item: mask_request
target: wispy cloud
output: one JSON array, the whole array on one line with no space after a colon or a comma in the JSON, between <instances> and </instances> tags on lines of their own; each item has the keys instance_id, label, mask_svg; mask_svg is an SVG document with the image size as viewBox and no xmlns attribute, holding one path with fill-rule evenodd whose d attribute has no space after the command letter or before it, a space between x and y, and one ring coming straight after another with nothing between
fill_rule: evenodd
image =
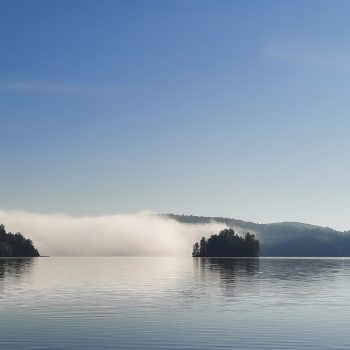
<instances>
[{"instance_id":1,"label":"wispy cloud","mask_svg":"<svg viewBox=\"0 0 350 350\"><path fill-rule=\"evenodd\" d=\"M310 65L333 68L344 70L350 70L350 51L338 51L333 48L327 48L319 47L316 45L308 43L302 43L292 43L277 45L271 45L265 49L266 54L277 59L299 64Z\"/></svg>"},{"instance_id":2,"label":"wispy cloud","mask_svg":"<svg viewBox=\"0 0 350 350\"><path fill-rule=\"evenodd\" d=\"M72 93L95 94L103 94L107 93L111 94L122 93L131 89L125 86L111 85L75 84L67 84L44 82L26 82L22 81L10 82L0 82L0 91L7 92L55 92Z\"/></svg>"},{"instance_id":3,"label":"wispy cloud","mask_svg":"<svg viewBox=\"0 0 350 350\"><path fill-rule=\"evenodd\" d=\"M8 231L15 232L19 231L32 240L42 255L59 256L166 256L182 255L190 256L193 243L199 240L203 235L208 236L224 228L225 224L213 223L197 225L180 223L171 219L147 213L78 217L61 214L41 214L19 211L0 211L0 223L4 223Z\"/></svg>"}]
</instances>

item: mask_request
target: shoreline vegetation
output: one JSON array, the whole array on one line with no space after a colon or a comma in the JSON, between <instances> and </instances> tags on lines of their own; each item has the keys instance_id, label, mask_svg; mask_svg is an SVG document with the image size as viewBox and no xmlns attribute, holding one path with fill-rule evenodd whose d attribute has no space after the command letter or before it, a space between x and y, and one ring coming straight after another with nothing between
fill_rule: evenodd
<instances>
[{"instance_id":1,"label":"shoreline vegetation","mask_svg":"<svg viewBox=\"0 0 350 350\"><path fill-rule=\"evenodd\" d=\"M5 226L0 223L0 257L40 257L38 250L34 247L33 242L29 239L25 238L20 232L14 234L10 232L6 232Z\"/></svg>"},{"instance_id":2,"label":"shoreline vegetation","mask_svg":"<svg viewBox=\"0 0 350 350\"><path fill-rule=\"evenodd\" d=\"M270 224L258 224L234 219L211 217L203 217L168 214L163 214L159 216L170 218L179 222L194 225L216 222L225 224L229 227L208 238L204 237L193 245L192 257L199 257L319 257L350 257L350 231L339 232L329 228L294 222L286 222ZM0 224L0 258L33 257L41 256L31 240L26 238L20 233L6 232L4 225ZM239 231L237 235L232 226Z\"/></svg>"},{"instance_id":3,"label":"shoreline vegetation","mask_svg":"<svg viewBox=\"0 0 350 350\"><path fill-rule=\"evenodd\" d=\"M207 239L204 237L193 245L192 257L259 257L260 247L259 240L255 236L255 235L248 232L245 236L241 236L235 233L234 229L224 229L217 234L211 235L211 237Z\"/></svg>"}]
</instances>

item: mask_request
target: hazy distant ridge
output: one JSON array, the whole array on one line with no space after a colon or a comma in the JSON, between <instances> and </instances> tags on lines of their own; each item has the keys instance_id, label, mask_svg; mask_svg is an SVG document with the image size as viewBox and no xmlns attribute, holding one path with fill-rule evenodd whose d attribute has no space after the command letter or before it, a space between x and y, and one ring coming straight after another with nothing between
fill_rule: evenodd
<instances>
[{"instance_id":1,"label":"hazy distant ridge","mask_svg":"<svg viewBox=\"0 0 350 350\"><path fill-rule=\"evenodd\" d=\"M188 215L162 214L162 215L173 219L179 222L191 224L200 224L214 222L223 223L230 227L234 228L238 231L247 232L247 231L255 233L258 237L261 243L261 256L343 256L350 256L350 231L344 232L337 231L331 228L296 222L284 222L278 223L262 224L229 218L221 217L208 217Z\"/></svg>"}]
</instances>

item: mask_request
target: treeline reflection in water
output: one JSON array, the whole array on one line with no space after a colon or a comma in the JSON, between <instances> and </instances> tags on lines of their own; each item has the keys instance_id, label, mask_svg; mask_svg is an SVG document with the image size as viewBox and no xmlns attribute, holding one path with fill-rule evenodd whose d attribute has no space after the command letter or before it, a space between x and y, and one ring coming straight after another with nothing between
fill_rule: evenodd
<instances>
[{"instance_id":1,"label":"treeline reflection in water","mask_svg":"<svg viewBox=\"0 0 350 350\"><path fill-rule=\"evenodd\" d=\"M347 349L350 339L348 329L350 314L350 259L252 258L159 258L58 258L0 259L0 349L15 350L44 348L49 349L166 349L282 349Z\"/></svg>"},{"instance_id":2,"label":"treeline reflection in water","mask_svg":"<svg viewBox=\"0 0 350 350\"><path fill-rule=\"evenodd\" d=\"M34 258L0 258L0 283L6 279L7 278L16 278L18 279L29 273L32 269L33 264L34 262Z\"/></svg>"},{"instance_id":3,"label":"treeline reflection in water","mask_svg":"<svg viewBox=\"0 0 350 350\"><path fill-rule=\"evenodd\" d=\"M350 259L346 258L275 258L194 258L193 261L194 274L200 279L200 284L196 287L205 288L220 288L221 292L227 295L234 296L235 289L239 288L240 292L250 291L259 289L263 284L270 287L271 292L280 288L284 289L297 290L299 285L305 293L314 287L331 286L332 282L338 278L346 278L350 273Z\"/></svg>"},{"instance_id":4,"label":"treeline reflection in water","mask_svg":"<svg viewBox=\"0 0 350 350\"><path fill-rule=\"evenodd\" d=\"M346 273L350 272L350 258L192 258L193 274L203 280L211 280L221 281L229 285L239 281L241 278L247 283L247 279L256 280L256 279L289 281L298 282L304 282L308 283L319 279L321 274L322 278L335 278L338 273ZM35 261L41 258L0 258L0 282L8 278L20 278L34 271L35 273ZM168 258L153 258L155 259L164 259L169 267L172 266ZM187 258L172 259L175 265L177 261L183 259L189 261ZM96 261L96 267L98 261L105 258L90 258ZM141 263L142 269L142 273L144 273L145 266ZM115 260L121 259L125 260L127 258L115 258ZM149 262L152 258L145 258ZM90 277L94 280L94 275Z\"/></svg>"}]
</instances>

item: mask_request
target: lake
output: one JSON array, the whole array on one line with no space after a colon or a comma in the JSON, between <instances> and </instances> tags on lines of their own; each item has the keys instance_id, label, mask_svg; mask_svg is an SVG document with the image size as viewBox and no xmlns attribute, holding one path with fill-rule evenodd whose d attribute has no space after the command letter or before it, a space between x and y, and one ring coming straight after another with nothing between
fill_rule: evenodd
<instances>
[{"instance_id":1,"label":"lake","mask_svg":"<svg viewBox=\"0 0 350 350\"><path fill-rule=\"evenodd\" d=\"M350 342L350 259L306 259L274 258L246 259L186 258L60 258L0 259L0 349L222 349L348 349Z\"/></svg>"}]
</instances>

